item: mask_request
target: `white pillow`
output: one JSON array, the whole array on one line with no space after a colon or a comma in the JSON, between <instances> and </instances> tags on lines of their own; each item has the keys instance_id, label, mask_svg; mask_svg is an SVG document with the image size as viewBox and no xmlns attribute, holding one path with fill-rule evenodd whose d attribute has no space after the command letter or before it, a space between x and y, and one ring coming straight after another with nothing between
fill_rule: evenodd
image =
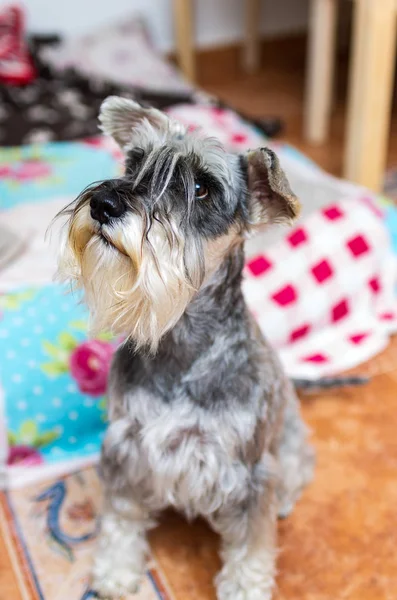
<instances>
[{"instance_id":1,"label":"white pillow","mask_svg":"<svg viewBox=\"0 0 397 600\"><path fill-rule=\"evenodd\" d=\"M66 38L60 45L44 49L41 56L57 69L72 67L86 75L108 80L123 85L131 85L163 91L186 91L191 89L190 85L184 81L182 75L157 52L151 43L144 22L139 18L133 17L128 20L110 25L98 30L93 34L71 38Z\"/></svg>"}]
</instances>

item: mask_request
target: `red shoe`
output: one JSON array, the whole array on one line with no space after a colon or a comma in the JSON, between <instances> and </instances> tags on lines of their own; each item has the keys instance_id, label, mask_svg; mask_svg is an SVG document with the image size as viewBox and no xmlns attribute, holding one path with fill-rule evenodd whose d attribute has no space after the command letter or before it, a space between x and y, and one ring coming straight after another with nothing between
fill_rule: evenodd
<instances>
[{"instance_id":1,"label":"red shoe","mask_svg":"<svg viewBox=\"0 0 397 600\"><path fill-rule=\"evenodd\" d=\"M10 6L3 9L0 13L0 82L12 85L22 85L27 84L34 80L36 76L36 72L25 41L24 34L24 15L22 9L17 6Z\"/></svg>"}]
</instances>

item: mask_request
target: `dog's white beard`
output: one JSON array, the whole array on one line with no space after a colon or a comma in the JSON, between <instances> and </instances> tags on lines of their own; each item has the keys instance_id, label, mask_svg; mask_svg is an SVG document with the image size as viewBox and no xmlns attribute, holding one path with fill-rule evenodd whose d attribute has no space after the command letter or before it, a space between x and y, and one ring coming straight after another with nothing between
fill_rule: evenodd
<instances>
[{"instance_id":1,"label":"dog's white beard","mask_svg":"<svg viewBox=\"0 0 397 600\"><path fill-rule=\"evenodd\" d=\"M92 333L108 330L117 335L124 335L133 339L138 347L146 346L154 353L162 336L176 324L199 287L203 276L203 260L201 246L193 240L187 241L179 232L175 224L164 225L154 221L145 237L143 219L137 215L131 214L118 225L104 228L104 234L115 247L106 244L95 232L87 210L83 208L73 218L69 228L69 239L60 262L61 276L73 279L84 288L86 301L90 311Z\"/></svg>"}]
</instances>

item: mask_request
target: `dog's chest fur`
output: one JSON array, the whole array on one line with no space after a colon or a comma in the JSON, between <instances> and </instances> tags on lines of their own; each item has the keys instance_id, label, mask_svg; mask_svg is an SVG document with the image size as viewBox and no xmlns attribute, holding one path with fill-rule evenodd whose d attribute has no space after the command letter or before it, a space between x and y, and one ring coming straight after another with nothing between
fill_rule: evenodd
<instances>
[{"instance_id":1,"label":"dog's chest fur","mask_svg":"<svg viewBox=\"0 0 397 600\"><path fill-rule=\"evenodd\" d=\"M241 294L239 278L233 283L233 271L240 268L232 262L218 277L220 281L193 305L177 327L165 340L154 358L133 354L127 345L119 349L114 362L111 379L109 415L112 422L104 444L102 464L105 478L107 469L112 474L111 481L128 492L129 481L133 482L131 493L139 494L146 504L155 510L171 504L189 515L210 515L230 502L234 505L245 502L253 483L258 486L272 466L270 448L283 405L283 379L278 372L278 363L273 360L272 352L256 335L250 324ZM221 305L217 300L217 292L223 296ZM218 290L228 280L227 289ZM114 477L118 468L121 477Z\"/></svg>"},{"instance_id":2,"label":"dog's chest fur","mask_svg":"<svg viewBox=\"0 0 397 600\"><path fill-rule=\"evenodd\" d=\"M122 476L134 481L134 494L138 494L154 510L170 505L190 515L199 514L209 515L225 504L227 498L237 501L244 499L248 485L249 472L240 451L254 432L256 420L242 410L235 412L236 424L231 427L226 415L212 415L202 409L198 410L182 399L172 404L165 404L160 398L152 396L143 390L137 390L129 399L129 416L121 421L116 421L110 426L107 439L112 438L119 448L119 452L126 453Z\"/></svg>"}]
</instances>

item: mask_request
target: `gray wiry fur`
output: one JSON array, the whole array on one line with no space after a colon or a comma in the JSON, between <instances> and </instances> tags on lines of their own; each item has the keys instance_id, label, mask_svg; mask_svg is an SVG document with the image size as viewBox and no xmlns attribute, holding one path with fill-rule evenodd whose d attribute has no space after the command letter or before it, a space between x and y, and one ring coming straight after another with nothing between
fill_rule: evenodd
<instances>
[{"instance_id":1,"label":"gray wiry fur","mask_svg":"<svg viewBox=\"0 0 397 600\"><path fill-rule=\"evenodd\" d=\"M256 227L293 218L299 207L272 152L262 149L241 157L229 156L216 142L187 134L158 111L143 109L128 100L110 99L104 105L101 118L104 130L115 137L126 152L126 176L89 189L71 210L69 240L62 263L86 290L87 300L96 320L130 336L117 351L111 373L109 399L109 426L103 446L102 467L106 499L100 541L94 567L94 586L103 597L118 597L138 588L148 550L145 535L160 511L171 505L189 517L203 515L222 537L223 568L216 581L218 600L265 600L271 598L275 573L277 514L286 516L312 474L313 456L306 442L306 429L301 420L296 396L276 357L247 312L241 290L244 238ZM86 209L98 190L112 196L124 207L123 215L99 226ZM210 190L204 201L194 196L197 180ZM165 314L164 306L171 295L172 301ZM138 245L133 238L141 232Z\"/></svg>"}]
</instances>

